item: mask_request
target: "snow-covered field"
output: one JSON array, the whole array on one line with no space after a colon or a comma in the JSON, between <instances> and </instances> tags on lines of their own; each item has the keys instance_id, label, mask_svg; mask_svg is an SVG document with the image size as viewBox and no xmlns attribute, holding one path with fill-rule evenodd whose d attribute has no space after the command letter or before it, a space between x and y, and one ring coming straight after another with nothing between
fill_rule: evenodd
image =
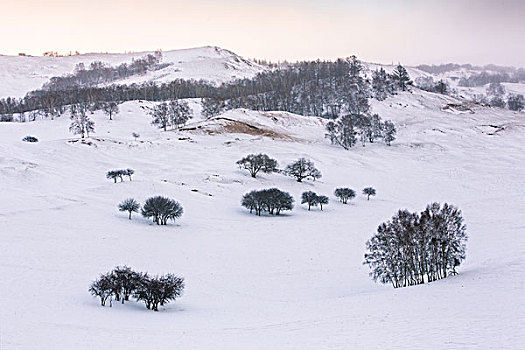
<instances>
[{"instance_id":1,"label":"snow-covered field","mask_svg":"<svg viewBox=\"0 0 525 350\"><path fill-rule=\"evenodd\" d=\"M79 143L68 132L69 121L66 117L24 124L0 123L0 303L0 349L354 349L519 349L525 344L525 196L525 114L474 106L471 114L441 107L458 101L443 96L416 92L404 93L372 106L385 119L392 119L398 127L398 138L390 148L380 143L345 151L325 141L320 120L281 113L259 113L241 110L228 112L222 117L276 131L276 135L288 134L289 138L233 133L224 127L224 119L193 122L204 129L162 132L149 124L150 119L137 102L125 103L113 121L95 113L96 131L88 145ZM401 208L419 211L432 201L450 202L462 209L469 235L467 258L459 269L459 275L425 285L399 289L374 283L368 276L368 268L362 265L365 243L379 225ZM90 282L101 273L123 264L154 274L172 272L186 278L185 296L156 312L148 311L141 302L103 308L87 291ZM241 195L250 190L276 186L291 193L299 202L302 191L311 190L330 196L331 203L322 210L308 211L297 202L293 211L279 217L250 215L240 204ZM277 159L282 167L301 156L311 158L324 175L319 181L300 183L280 174L264 175L254 179L234 165L243 155L262 151ZM116 209L119 201L132 196L140 201L157 193L180 200L185 212L176 224L160 227L137 215L130 221ZM331 193L338 186L348 186L359 192L366 186L376 187L378 195L368 201L361 194L347 206L337 202ZM126 167L136 169L134 180L115 184L105 178L106 170ZM31 144L20 141L26 135L38 136L40 142ZM134 142L131 132L140 132L140 140Z\"/></svg>"}]
</instances>

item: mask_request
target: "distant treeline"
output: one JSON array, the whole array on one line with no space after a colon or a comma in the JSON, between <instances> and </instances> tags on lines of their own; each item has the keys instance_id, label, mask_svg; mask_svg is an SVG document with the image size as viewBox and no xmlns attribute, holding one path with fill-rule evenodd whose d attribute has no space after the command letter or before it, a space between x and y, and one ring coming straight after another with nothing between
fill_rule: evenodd
<instances>
[{"instance_id":1,"label":"distant treeline","mask_svg":"<svg viewBox=\"0 0 525 350\"><path fill-rule=\"evenodd\" d=\"M157 84L149 82L140 84L116 85L102 87L90 86L113 78L112 70L118 68L108 68L106 77L102 72L107 71L102 67L86 70L77 70L71 77L55 78L42 89L30 92L22 99L7 98L0 101L0 113L4 118L15 113L37 113L47 116L59 115L64 112L66 106L79 103L86 103L95 106L104 102L122 102L135 100L164 101L185 98L204 98L213 99L225 109L240 108L247 108L255 110L280 110L305 115L310 115L334 118L340 114L355 110L355 105L370 97L382 99L396 90L400 82L402 91L410 82L408 76L402 78L388 74L382 69L373 73L372 82L361 76L362 64L354 57L333 61L308 61L291 64L283 68L260 73L252 79L242 79L218 86L205 81L185 80L178 79L168 83ZM150 67L158 62L152 58Z\"/></svg>"},{"instance_id":2,"label":"distant treeline","mask_svg":"<svg viewBox=\"0 0 525 350\"><path fill-rule=\"evenodd\" d=\"M458 64L448 63L450 64L432 65L419 65L416 68L432 74L441 74L460 69L475 70L480 71L479 73L475 73L467 77L461 77L458 83L459 86L468 87L474 87L481 86L492 83L502 83L506 82L515 83L525 82L525 69L521 68L509 67L493 65L492 64L483 66L474 66L470 64Z\"/></svg>"},{"instance_id":3,"label":"distant treeline","mask_svg":"<svg viewBox=\"0 0 525 350\"><path fill-rule=\"evenodd\" d=\"M158 70L164 68L170 64L160 64L162 57L162 51L157 51L153 54L149 54L137 59L133 59L131 64L123 63L115 67L107 65L103 62L99 61L92 62L87 69L83 63L77 64L73 73L62 77L54 77L42 87L42 90L51 91L59 91L73 89L77 87L91 87L106 83L110 83L117 80L127 78L131 76L144 74L148 71L153 70Z\"/></svg>"}]
</instances>

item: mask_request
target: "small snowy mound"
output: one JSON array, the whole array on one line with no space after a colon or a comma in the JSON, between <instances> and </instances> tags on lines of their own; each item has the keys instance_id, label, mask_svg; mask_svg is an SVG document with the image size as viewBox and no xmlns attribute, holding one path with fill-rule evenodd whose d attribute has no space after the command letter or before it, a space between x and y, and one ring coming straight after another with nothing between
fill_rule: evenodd
<instances>
[{"instance_id":1,"label":"small snowy mound","mask_svg":"<svg viewBox=\"0 0 525 350\"><path fill-rule=\"evenodd\" d=\"M211 135L218 134L242 134L268 137L274 139L278 139L294 141L318 141L323 137L325 119L317 117L307 117L285 112L268 112L252 111L244 109L235 109L237 110L228 111L223 114L194 123L182 128L181 131L202 133Z\"/></svg>"}]
</instances>

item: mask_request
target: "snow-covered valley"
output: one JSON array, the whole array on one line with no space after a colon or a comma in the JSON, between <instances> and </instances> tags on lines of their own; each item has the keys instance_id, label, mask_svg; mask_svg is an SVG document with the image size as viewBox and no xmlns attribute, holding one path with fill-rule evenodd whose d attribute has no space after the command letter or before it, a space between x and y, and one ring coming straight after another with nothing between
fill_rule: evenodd
<instances>
[{"instance_id":1,"label":"snow-covered valley","mask_svg":"<svg viewBox=\"0 0 525 350\"><path fill-rule=\"evenodd\" d=\"M97 131L85 144L70 135L68 117L24 123L0 123L0 270L3 280L0 290L0 349L151 349L173 347L183 349L393 349L518 349L525 343L525 284L522 277L525 266L525 177L525 114L496 108L469 106L471 113L445 106L466 103L450 97L413 90L373 104L373 111L395 122L399 133L391 148L379 142L345 151L326 141L322 119L277 112L265 113L234 109L212 120L194 120L185 130L164 132L154 127L142 107L150 102L126 102L112 122L99 111L93 116ZM453 203L462 210L468 232L467 257L455 276L428 284L398 289L372 282L363 263L365 244L380 223L389 219L400 208L419 211L432 201ZM89 283L101 273L122 264L154 274L172 272L187 279L184 296L154 313L135 302L103 308L88 292ZM299 183L281 174L263 174L254 179L234 163L247 154L261 152L276 158L281 168L300 157L311 158L324 176L318 181ZM157 193L179 200L185 209L181 220L160 227L136 214L131 221L116 208L120 201L131 196L140 201ZM295 209L285 215L256 217L240 206L241 196L252 189L279 187L296 198ZM348 186L359 192L368 185L377 188L377 195L368 201L362 194L345 206L332 196L335 187ZM300 194L308 189L330 196L330 205L309 211L300 202ZM132 181L114 183L104 177L107 170L127 167L137 171ZM243 128L229 127L233 122L255 125L262 133L245 133ZM35 135L41 141L33 144L20 141L27 135ZM136 141L132 132L141 133Z\"/></svg>"}]
</instances>

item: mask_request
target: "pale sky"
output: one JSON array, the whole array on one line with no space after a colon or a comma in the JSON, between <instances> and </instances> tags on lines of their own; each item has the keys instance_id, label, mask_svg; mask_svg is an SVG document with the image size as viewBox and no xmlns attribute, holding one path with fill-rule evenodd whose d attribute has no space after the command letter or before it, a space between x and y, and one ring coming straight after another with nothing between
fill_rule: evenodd
<instances>
[{"instance_id":1,"label":"pale sky","mask_svg":"<svg viewBox=\"0 0 525 350\"><path fill-rule=\"evenodd\" d=\"M371 62L408 64L457 62L479 64L492 63L504 65L525 66L525 0L323 0L227 0L221 1L197 0L0 0L0 54L26 53L40 56L45 51L113 52L181 49L209 45L220 46L248 58L264 58L272 60L327 59L357 55L360 59Z\"/></svg>"}]
</instances>

